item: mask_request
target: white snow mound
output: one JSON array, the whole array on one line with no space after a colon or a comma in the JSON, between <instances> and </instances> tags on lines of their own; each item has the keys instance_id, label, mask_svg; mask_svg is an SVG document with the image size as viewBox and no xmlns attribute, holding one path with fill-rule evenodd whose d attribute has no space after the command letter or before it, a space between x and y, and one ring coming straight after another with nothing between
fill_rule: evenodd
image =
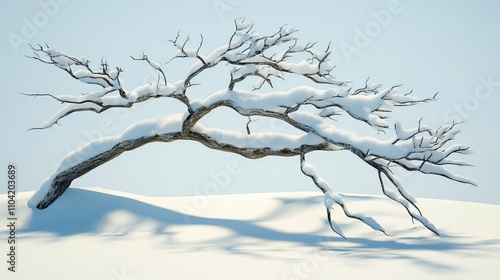
<instances>
[{"instance_id":1,"label":"white snow mound","mask_svg":"<svg viewBox=\"0 0 500 280\"><path fill-rule=\"evenodd\" d=\"M403 279L457 279L493 279L500 274L500 228L497 222L500 217L500 206L442 200L420 199L419 204L425 216L435 224L443 236L435 236L418 223L414 224L400 205L380 196L341 195L343 200L349 206L351 211L372 216L386 229L388 236L373 230L359 221L346 218L340 209L334 208L333 217L349 240L345 241L330 230L327 223L322 193L279 193L163 198L141 196L100 189L83 189L69 188L65 194L45 211L28 208L27 202L32 192L18 193L16 207L16 273L9 272L4 260L0 270L0 279L104 279L108 280L135 279ZM5 226L0 229L0 252L7 252L9 230ZM0 196L0 219L7 221L7 199L5 194Z\"/></svg>"}]
</instances>

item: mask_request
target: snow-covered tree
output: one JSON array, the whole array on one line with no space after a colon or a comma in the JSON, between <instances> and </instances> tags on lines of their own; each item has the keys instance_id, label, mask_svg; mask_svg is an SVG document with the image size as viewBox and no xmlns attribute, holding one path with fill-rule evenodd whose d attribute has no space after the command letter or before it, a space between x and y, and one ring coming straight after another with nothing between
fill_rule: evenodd
<instances>
[{"instance_id":1,"label":"snow-covered tree","mask_svg":"<svg viewBox=\"0 0 500 280\"><path fill-rule=\"evenodd\" d=\"M315 44L301 44L295 36L296 29L284 26L272 35L261 35L253 31L253 24L240 20L234 21L235 29L227 43L206 55L202 54L203 36L194 44L178 35L171 43L178 51L172 59L164 63L156 62L145 54L131 59L144 62L158 72L158 81L130 89L123 87L120 67L111 67L103 59L97 68L88 59L75 57L45 45L32 46L35 59L61 69L80 82L98 86L98 90L79 95L25 94L34 97L47 96L65 105L51 118L35 129L44 129L52 126L64 118L77 112L90 111L98 114L110 109L128 109L139 103L159 98L173 98L185 105L185 114L164 116L135 124L120 135L96 140L66 156L55 173L48 178L30 200L30 205L40 209L46 208L65 192L72 181L122 153L152 142L169 142L177 140L196 141L212 149L234 153L252 159L269 156L298 157L301 169L323 193L328 221L333 231L344 237L340 228L331 217L332 208L339 206L348 217L360 220L372 228L385 233L384 228L371 218L350 211L342 199L306 160L306 155L313 151L332 151L348 150L372 167L378 173L379 183L385 195L403 206L411 217L436 234L438 230L422 214L413 196L407 192L393 172L394 168L443 176L454 181L475 185L474 181L450 172L445 166L469 166L466 162L449 158L454 154L467 154L472 151L465 145L447 145L458 132L454 123L446 124L434 129L419 122L416 128L404 129L399 121L389 122L388 116L395 107L416 105L434 100L436 96L422 99L407 93L401 93L399 85L384 88L380 85L366 82L364 87L353 89L348 82L338 81L332 74L333 66L328 62L331 54L329 45L324 51L315 50ZM203 127L198 121L218 107L227 107L250 120L242 132ZM216 68L227 69L227 86L208 95L203 99L193 99L189 93L199 75ZM277 119L294 127L301 134L269 133L252 132L249 126L252 119L259 116ZM392 139L360 135L356 132L334 126L332 119L342 114L366 124L376 130L393 135ZM193 61L191 67L179 81L170 81L164 71L171 60L186 59ZM274 81L300 78L315 86L300 85L281 92L272 90ZM249 87L249 79L257 82Z\"/></svg>"}]
</instances>

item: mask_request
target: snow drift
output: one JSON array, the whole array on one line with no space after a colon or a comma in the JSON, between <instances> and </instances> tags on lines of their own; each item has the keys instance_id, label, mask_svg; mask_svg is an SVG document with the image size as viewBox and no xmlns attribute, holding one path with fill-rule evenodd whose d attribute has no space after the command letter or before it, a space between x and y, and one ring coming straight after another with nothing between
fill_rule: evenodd
<instances>
[{"instance_id":1,"label":"snow drift","mask_svg":"<svg viewBox=\"0 0 500 280\"><path fill-rule=\"evenodd\" d=\"M83 189L71 188L48 209L41 211L27 207L27 201L33 192L18 193L18 272L7 272L5 262L0 273L2 279L149 279L389 279L436 279L492 279L500 273L497 263L500 259L500 228L494 223L500 216L500 206L464 202L422 199L419 202L444 236L438 238L419 224L414 224L396 203L384 197L341 194L343 200L349 203L350 211L370 214L385 227L388 237L362 223L349 220L337 208L332 214L349 240L344 240L329 230L324 219L323 195L315 193L279 193L209 196L206 208L194 207L196 197L155 198L100 189ZM0 209L7 209L5 195L0 195ZM8 236L4 226L0 231L0 236ZM8 242L2 242L0 247L4 253ZM1 218L6 221L6 211L0 211Z\"/></svg>"}]
</instances>

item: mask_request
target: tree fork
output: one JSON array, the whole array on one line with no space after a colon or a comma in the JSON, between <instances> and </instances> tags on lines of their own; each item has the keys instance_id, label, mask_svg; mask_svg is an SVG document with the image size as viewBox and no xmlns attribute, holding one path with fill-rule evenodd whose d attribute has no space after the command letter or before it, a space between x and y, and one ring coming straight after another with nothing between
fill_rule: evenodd
<instances>
[{"instance_id":1,"label":"tree fork","mask_svg":"<svg viewBox=\"0 0 500 280\"><path fill-rule=\"evenodd\" d=\"M92 170L124 153L138 148L146 144L154 142L170 142L178 140L190 140L198 142L212 149L238 154L249 159L256 159L271 156L278 156L289 157L298 155L305 152L309 152L319 150L328 151L331 147L327 142L316 145L304 145L294 148L285 148L278 150L274 150L267 148L242 148L229 144L221 143L216 141L206 134L191 131L186 135L180 132L169 133L160 135L156 134L149 137L143 137L131 140L127 140L117 143L109 150L101 153L63 171L56 175L51 184L50 189L41 201L36 204L36 208L42 210L47 208L61 196L66 190L71 185L72 181L84 175Z\"/></svg>"},{"instance_id":2,"label":"tree fork","mask_svg":"<svg viewBox=\"0 0 500 280\"><path fill-rule=\"evenodd\" d=\"M253 31L253 25L239 19L234 21L235 28L228 43L205 56L200 53L204 38L194 49L188 47L189 37L182 41L179 34L171 43L177 50L177 54L165 63L158 63L145 54L132 60L146 61L158 74L157 83L148 83L127 91L123 85L120 67L111 67L102 59L99 68L93 68L87 58L72 56L48 46L31 47L34 54L30 58L61 69L74 79L84 83L101 87L97 90L79 95L25 94L36 97L50 97L64 104L62 108L37 129L44 129L52 126L70 115L83 112L101 113L114 108L129 109L135 104L161 98L174 98L186 105L186 111L182 117L167 119L176 125L174 130L160 130L154 133L127 138L125 133L119 138L107 139L105 152L94 153L66 169L64 159L58 170L46 180L30 200L30 204L42 210L59 198L75 179L126 151L132 150L151 142L169 142L179 140L189 140L198 142L212 149L238 154L247 158L254 159L270 156L300 156L301 170L323 192L330 228L344 237L340 229L329 216L334 206L339 206L348 217L360 220L374 229L386 233L384 229L372 219L349 211L347 205L305 160L305 154L315 150L329 151L348 150L377 171L383 194L403 206L411 218L419 221L428 229L438 235L436 228L423 216L414 199L392 173L392 168L399 168L408 172L437 175L456 182L476 185L475 181L448 171L447 166L471 166L466 162L453 159L451 155L472 153L468 146L457 144L446 146L457 135L456 123L445 124L434 130L418 121L418 128L404 129L398 121L389 123L389 115L395 107L406 107L434 101L436 96L421 99L413 96L412 92L400 93L401 84L382 89L380 84L369 84L367 79L362 88L354 89L345 82L337 80L331 74L335 67L328 62L331 53L330 45L323 51L314 50L315 43L308 43L302 46L294 35L297 30L286 26L281 27L278 32L265 36ZM188 94L196 79L216 66L228 67L230 80L226 88L211 93L203 100L192 100ZM246 125L246 133L222 130L206 129L198 123L201 119L218 107L232 108L238 115L250 118ZM269 134L250 133L249 122L253 116L267 117L285 122L300 132L300 136L275 133ZM393 132L393 139L381 140L376 137L359 135L351 130L336 128L332 122L334 117L342 114L366 124L379 132ZM171 83L162 68L175 59L187 59L193 61L183 79ZM297 86L282 92L274 91L264 93L260 92L266 84L273 90L276 79L283 81L290 76L314 85ZM255 78L257 84L245 91L245 82ZM136 124L141 129L143 125L152 125L148 121ZM388 185L383 182L382 173L389 180ZM99 145L98 141L88 145Z\"/></svg>"}]
</instances>

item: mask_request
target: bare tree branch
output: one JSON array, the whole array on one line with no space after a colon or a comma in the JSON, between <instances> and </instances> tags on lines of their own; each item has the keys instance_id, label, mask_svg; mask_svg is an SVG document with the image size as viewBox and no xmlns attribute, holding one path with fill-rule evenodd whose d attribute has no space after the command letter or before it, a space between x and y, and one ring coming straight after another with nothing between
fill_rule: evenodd
<instances>
[{"instance_id":1,"label":"bare tree branch","mask_svg":"<svg viewBox=\"0 0 500 280\"><path fill-rule=\"evenodd\" d=\"M383 193L390 199L404 206L410 217L417 220L433 233L438 234L437 229L423 215L412 195L406 190L391 169L397 168L411 172L437 175L456 182L477 185L474 181L447 170L446 166L472 166L466 162L454 159L454 155L464 155L472 152L468 146L450 143L459 132L457 123L445 124L434 129L419 121L416 128L407 129L398 121L392 122L390 116L394 108L423 104L436 100L437 94L429 98L417 98L411 92L401 93L402 84L385 88L366 79L363 87L356 89L347 87L349 82L340 81L331 75L335 66L330 64L331 44L321 51L316 50L316 43L301 44L295 36L297 29L284 25L271 35L261 35L253 31L254 24L238 18L234 23L234 30L226 44L205 55L201 51L205 39L201 35L198 43L193 43L188 36L181 38L180 33L170 42L178 52L165 63L154 62L144 53L131 59L146 62L159 73L157 82L145 84L132 89L124 89L120 74L124 71L119 67L113 68L102 58L97 69L92 67L88 59L75 57L45 45L31 46L33 53L29 58L61 69L74 79L87 84L99 86L98 90L76 95L55 95L47 93L21 93L31 97L48 97L63 104L62 108L36 129L48 128L72 114L84 111L100 113L110 109L128 109L139 103L158 98L175 98L186 106L186 113L167 122L176 124L167 129L148 122L138 124L130 129L148 126L144 131L154 131L141 137L127 138L127 134L104 141L108 146L96 150L105 152L92 153L81 161L68 166L64 159L59 168L43 185L29 202L42 210L57 199L75 179L126 151L132 150L151 142L169 142L177 140L196 141L212 149L234 153L252 159L268 156L299 156L302 173L310 178L324 195L327 218L333 231L345 238L343 232L330 216L334 206L339 206L347 217L359 220L372 228L385 234L384 228L371 218L351 211L340 195L336 193L305 159L305 154L315 150L329 151L348 150L376 170ZM219 107L231 108L237 115L248 117L245 133L203 128L198 121ZM204 99L191 99L190 91L202 74L212 71L215 67L227 70L230 81L226 88L207 93ZM253 116L268 117L285 122L300 132L300 136L280 134L263 134L249 131ZM393 139L383 140L333 126L331 118L341 114L364 123L378 131L392 135ZM168 82L164 70L173 59L184 59L193 63L180 80ZM277 80L284 81L288 79L298 79L314 86L297 86L284 91L260 92L267 84L272 90ZM89 147L103 145L103 141L89 143ZM382 173L391 184L384 184ZM249 89L247 81L256 81Z\"/></svg>"},{"instance_id":2,"label":"bare tree branch","mask_svg":"<svg viewBox=\"0 0 500 280\"><path fill-rule=\"evenodd\" d=\"M149 60L148 56L143 53L142 52L142 56L139 58L134 58L133 56L129 56L134 60L145 61L155 70L159 72L160 72L163 77L164 85L167 85L167 81L166 76L162 69L161 68L160 64L154 61Z\"/></svg>"}]
</instances>

